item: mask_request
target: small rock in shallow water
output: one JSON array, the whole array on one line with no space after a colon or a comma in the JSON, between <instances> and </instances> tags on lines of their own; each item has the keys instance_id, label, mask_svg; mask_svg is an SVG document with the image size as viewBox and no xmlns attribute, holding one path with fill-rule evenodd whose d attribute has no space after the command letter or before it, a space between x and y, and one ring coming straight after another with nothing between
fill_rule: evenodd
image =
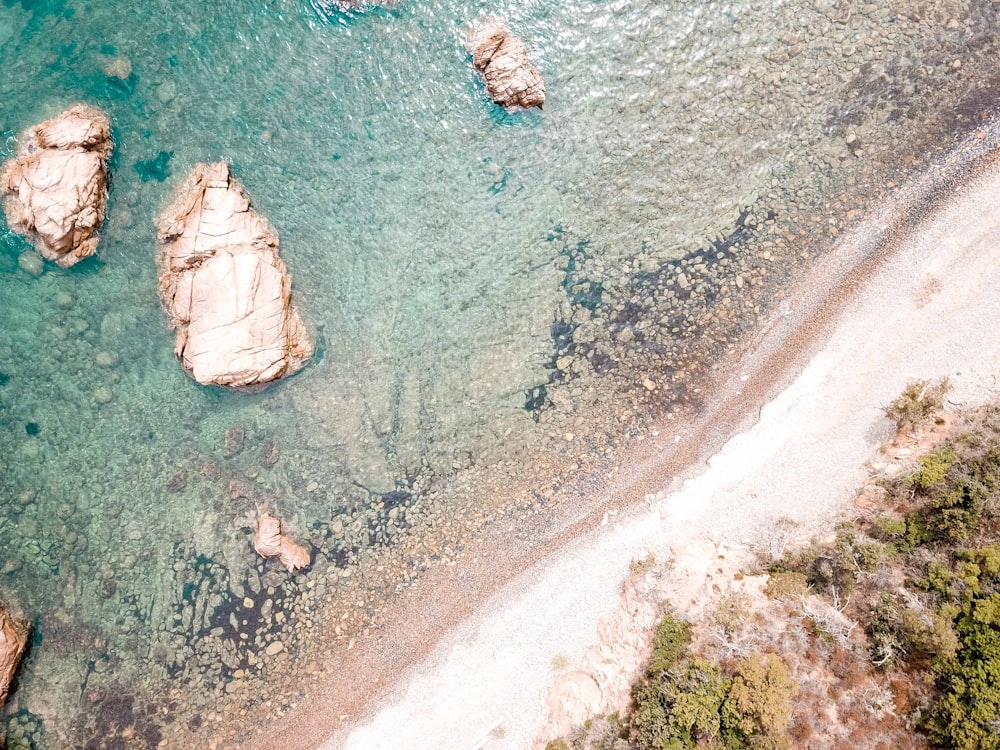
<instances>
[{"instance_id":1,"label":"small rock in shallow water","mask_svg":"<svg viewBox=\"0 0 1000 750\"><path fill-rule=\"evenodd\" d=\"M0 573L7 574L15 572L21 569L23 564L22 561L16 558L11 558L5 562L2 569L0 569Z\"/></svg>"},{"instance_id":2,"label":"small rock in shallow water","mask_svg":"<svg viewBox=\"0 0 1000 750\"><path fill-rule=\"evenodd\" d=\"M157 87L157 97L161 103L166 104L173 100L177 93L177 88L175 83L171 79L167 79Z\"/></svg>"},{"instance_id":3,"label":"small rock in shallow water","mask_svg":"<svg viewBox=\"0 0 1000 750\"><path fill-rule=\"evenodd\" d=\"M37 252L33 251L26 251L19 256L18 261L18 266L21 270L30 275L36 277L40 276L43 272L44 268L43 260Z\"/></svg>"},{"instance_id":4,"label":"small rock in shallow water","mask_svg":"<svg viewBox=\"0 0 1000 750\"><path fill-rule=\"evenodd\" d=\"M281 521L265 511L260 516L254 540L254 548L263 558L279 557L280 562L285 565L289 573L309 566L311 558L309 551L282 532Z\"/></svg>"},{"instance_id":5,"label":"small rock in shallow water","mask_svg":"<svg viewBox=\"0 0 1000 750\"><path fill-rule=\"evenodd\" d=\"M186 488L187 482L186 474L183 472L178 472L171 477L167 484L167 490L171 492L179 492Z\"/></svg>"},{"instance_id":6,"label":"small rock in shallow water","mask_svg":"<svg viewBox=\"0 0 1000 750\"><path fill-rule=\"evenodd\" d=\"M243 427L238 425L234 425L227 428L224 438L223 455L226 458L230 458L240 453L244 449L245 435L245 431Z\"/></svg>"},{"instance_id":7,"label":"small rock in shallow water","mask_svg":"<svg viewBox=\"0 0 1000 750\"><path fill-rule=\"evenodd\" d=\"M113 396L111 389L103 386L96 388L93 394L93 401L97 404L101 405L109 403L112 400Z\"/></svg>"},{"instance_id":8,"label":"small rock in shallow water","mask_svg":"<svg viewBox=\"0 0 1000 750\"><path fill-rule=\"evenodd\" d=\"M272 439L268 439L263 445L260 458L260 463L265 467L270 468L276 464L280 456L280 450L276 441Z\"/></svg>"},{"instance_id":9,"label":"small rock in shallow water","mask_svg":"<svg viewBox=\"0 0 1000 750\"><path fill-rule=\"evenodd\" d=\"M75 298L70 292L64 291L60 291L55 296L56 305L61 309L66 310L71 309L75 303Z\"/></svg>"},{"instance_id":10,"label":"small rock in shallow water","mask_svg":"<svg viewBox=\"0 0 1000 750\"><path fill-rule=\"evenodd\" d=\"M132 72L132 65L130 59L125 56L106 57L102 65L102 69L108 77L124 80L128 79Z\"/></svg>"},{"instance_id":11,"label":"small rock in shallow water","mask_svg":"<svg viewBox=\"0 0 1000 750\"><path fill-rule=\"evenodd\" d=\"M95 358L95 362L98 367L107 368L113 367L119 363L119 356L116 352L104 350L98 353Z\"/></svg>"},{"instance_id":12,"label":"small rock in shallow water","mask_svg":"<svg viewBox=\"0 0 1000 750\"><path fill-rule=\"evenodd\" d=\"M504 107L542 107L545 100L545 84L539 72L530 64L526 46L521 40L513 35L502 21L494 18L488 18L476 24L469 34L467 48L473 55L474 66L484 75L487 88L494 102Z\"/></svg>"}]
</instances>

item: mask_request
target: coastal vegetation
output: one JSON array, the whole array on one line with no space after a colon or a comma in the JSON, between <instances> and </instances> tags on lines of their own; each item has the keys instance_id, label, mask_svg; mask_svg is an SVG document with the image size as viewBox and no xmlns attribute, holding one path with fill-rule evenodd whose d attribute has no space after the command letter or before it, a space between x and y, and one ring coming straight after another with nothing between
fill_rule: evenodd
<instances>
[{"instance_id":1,"label":"coastal vegetation","mask_svg":"<svg viewBox=\"0 0 1000 750\"><path fill-rule=\"evenodd\" d=\"M712 613L689 621L669 610L655 631L651 654L625 715L596 719L548 749L671 750L686 748L936 748L1000 750L1000 404L962 414L946 437L935 444L919 441L922 426L945 421L940 415L948 382L911 384L885 411L904 432L902 442L919 446L923 455L907 457L910 447L898 451L913 468L876 477L859 493L855 517L839 524L831 535L775 556L763 554L758 570L747 572L742 583L761 582L720 596Z\"/></svg>"}]
</instances>

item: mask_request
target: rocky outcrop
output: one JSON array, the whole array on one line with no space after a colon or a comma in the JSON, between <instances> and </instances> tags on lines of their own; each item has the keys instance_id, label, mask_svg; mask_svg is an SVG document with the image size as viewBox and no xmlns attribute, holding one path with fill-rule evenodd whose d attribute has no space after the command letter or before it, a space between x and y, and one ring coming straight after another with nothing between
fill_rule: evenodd
<instances>
[{"instance_id":1,"label":"rocky outcrop","mask_svg":"<svg viewBox=\"0 0 1000 750\"><path fill-rule=\"evenodd\" d=\"M261 513L254 539L254 548L263 558L278 557L280 561L291 572L307 567L310 563L310 555L307 550L282 532L281 521L265 511Z\"/></svg>"},{"instance_id":2,"label":"rocky outcrop","mask_svg":"<svg viewBox=\"0 0 1000 750\"><path fill-rule=\"evenodd\" d=\"M66 268L95 253L99 240L97 232L104 220L107 206L108 160L113 148L110 119L102 110L85 104L76 104L57 116L30 128L22 134L17 156L7 161L0 172L0 192L8 225L14 231L26 236L42 256Z\"/></svg>"},{"instance_id":3,"label":"rocky outcrop","mask_svg":"<svg viewBox=\"0 0 1000 750\"><path fill-rule=\"evenodd\" d=\"M487 88L494 102L506 108L519 107L529 108L537 106L541 108L545 100L545 84L540 74L530 63L526 46L520 39L514 36L503 22L496 19L487 19L474 26L469 35L467 46L473 57L474 66L484 75Z\"/></svg>"},{"instance_id":4,"label":"rocky outcrop","mask_svg":"<svg viewBox=\"0 0 1000 750\"><path fill-rule=\"evenodd\" d=\"M176 199L156 220L160 247L158 252L159 294L171 328L176 331L175 353L185 370L201 384L253 388L299 371L315 351L296 308L291 303L291 280L278 254L278 235L268 221L253 209L241 184L232 178L225 161L210 165L198 164L179 189Z\"/></svg>"},{"instance_id":5,"label":"rocky outcrop","mask_svg":"<svg viewBox=\"0 0 1000 750\"><path fill-rule=\"evenodd\" d=\"M11 614L4 606L0 603L0 707L5 703L15 674L27 642L29 630L29 623Z\"/></svg>"}]
</instances>

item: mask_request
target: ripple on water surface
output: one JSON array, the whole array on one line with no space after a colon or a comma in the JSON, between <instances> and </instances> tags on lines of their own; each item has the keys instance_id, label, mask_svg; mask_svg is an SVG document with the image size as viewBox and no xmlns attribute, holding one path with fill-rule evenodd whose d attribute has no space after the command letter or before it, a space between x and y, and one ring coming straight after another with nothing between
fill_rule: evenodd
<instances>
[{"instance_id":1,"label":"ripple on water surface","mask_svg":"<svg viewBox=\"0 0 1000 750\"><path fill-rule=\"evenodd\" d=\"M0 12L0 157L14 153L17 133L81 98L109 110L116 130L111 204L99 258L67 272L48 264L37 278L17 266L26 244L8 231L0 239L0 285L4 334L0 339L0 542L4 588L36 619L35 642L20 686L10 731L37 744L119 736L130 725L158 727L157 681L211 686L183 715L194 732L228 685L273 673L296 640L289 613L307 590L333 591L369 546L392 544L434 504L423 499L434 482L489 457L513 456L547 438L553 421L537 417L543 405L588 402L575 390L553 395L571 379L599 385L619 356L596 343L654 350L649 324L683 336L676 307L699 295L707 307L752 294L742 276L721 292L691 281L705 264L693 262L662 299L629 297L638 289L659 289L669 263L715 244L732 268L749 267L722 238L756 214L761 226L775 205L815 208L826 193L857 177L864 148L877 154L882 133L912 130L922 85L958 80L951 50L965 50L967 69L986 48L993 7L952 3L920 16L909 4L742 2L408 2L391 9L333 13L303 0L259 2L4 0ZM321 356L301 374L259 395L200 388L180 371L156 296L153 217L175 183L197 161L228 159L254 202L278 229L298 304L321 340ZM462 44L465 25L484 12L499 13L525 40L549 87L545 112L504 113L487 101ZM254 556L249 538L259 505L273 505L295 535L313 544L316 566L294 579ZM121 697L135 680L152 688L148 695Z\"/></svg>"}]
</instances>

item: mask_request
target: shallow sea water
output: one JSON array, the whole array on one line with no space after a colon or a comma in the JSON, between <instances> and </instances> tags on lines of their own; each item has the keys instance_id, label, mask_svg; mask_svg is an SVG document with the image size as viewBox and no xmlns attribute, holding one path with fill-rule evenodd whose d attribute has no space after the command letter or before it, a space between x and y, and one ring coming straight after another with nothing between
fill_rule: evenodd
<instances>
[{"instance_id":1,"label":"shallow sea water","mask_svg":"<svg viewBox=\"0 0 1000 750\"><path fill-rule=\"evenodd\" d=\"M984 30L988 4L947 2L917 11L915 3L574 1L408 2L394 8L342 14L297 0L251 2L2 0L0 21L0 158L15 152L17 133L80 99L104 107L113 117L115 142L110 210L98 258L65 272L48 263L39 278L17 267L28 246L0 223L0 588L34 620L34 640L17 693L7 709L13 739L26 746L155 747L161 736L155 698L165 680L218 682L263 669L251 653L280 636L283 625L259 610L280 604L287 577L256 559L249 541L257 504L269 501L323 563L299 580L356 564L367 544L389 543L405 524L386 523L388 511L416 507L429 483L489 456L531 448L544 429L524 406L532 390L551 381L555 321L570 314L561 232L585 241L590 263L605 277L650 271L732 231L742 210L777 198L811 208L857 169L844 136L877 141L880 128L906 119L928 89L907 91L905 80L947 80L955 49ZM298 306L318 337L321 355L302 373L258 395L200 388L179 369L156 297L153 218L193 163L224 158L278 231ZM503 16L526 41L549 86L545 111L505 113L489 103L462 44L466 24L486 12ZM236 424L247 432L241 453L223 456L224 432ZM104 72L115 58L127 58L132 72L123 80ZM127 744L115 744L133 726L145 727ZM233 478L250 501L229 498ZM146 691L149 702L115 696ZM260 460L277 445L277 463Z\"/></svg>"}]
</instances>

